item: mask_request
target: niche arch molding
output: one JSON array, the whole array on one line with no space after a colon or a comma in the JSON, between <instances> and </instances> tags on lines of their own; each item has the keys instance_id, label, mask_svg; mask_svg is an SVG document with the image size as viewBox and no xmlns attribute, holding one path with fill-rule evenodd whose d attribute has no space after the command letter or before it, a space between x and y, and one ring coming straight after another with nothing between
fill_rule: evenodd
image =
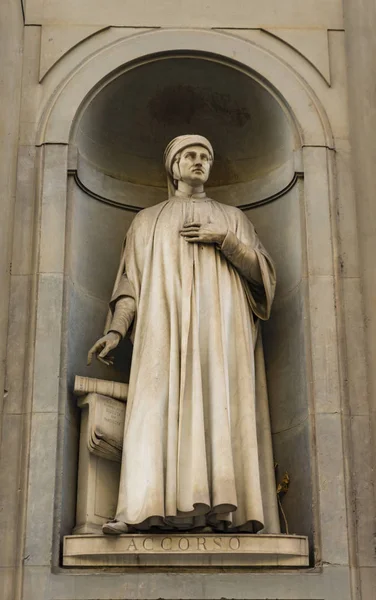
<instances>
[{"instance_id":1,"label":"niche arch molding","mask_svg":"<svg viewBox=\"0 0 376 600\"><path fill-rule=\"evenodd\" d=\"M113 42L99 49L70 71L58 85L46 104L38 125L36 140L38 145L45 143L68 143L74 139L75 127L80 113L96 94L114 78L138 63L159 54L186 52L194 52L199 55L211 55L228 62L232 62L235 68L242 68L255 77L273 94L277 96L285 110L289 113L299 134L302 145L317 145L333 147L333 137L329 121L324 108L313 90L296 70L272 52L252 42L223 32L196 30L175 30L155 30L132 35Z\"/></svg>"}]
</instances>

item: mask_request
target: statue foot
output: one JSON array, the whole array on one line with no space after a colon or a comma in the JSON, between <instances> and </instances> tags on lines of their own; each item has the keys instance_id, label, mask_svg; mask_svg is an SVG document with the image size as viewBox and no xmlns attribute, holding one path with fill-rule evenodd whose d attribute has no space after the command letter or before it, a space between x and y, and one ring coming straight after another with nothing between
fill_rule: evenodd
<instances>
[{"instance_id":1,"label":"statue foot","mask_svg":"<svg viewBox=\"0 0 376 600\"><path fill-rule=\"evenodd\" d=\"M102 526L102 530L103 534L110 535L119 535L123 534L128 533L129 530L128 525L120 521L113 521L106 523Z\"/></svg>"}]
</instances>

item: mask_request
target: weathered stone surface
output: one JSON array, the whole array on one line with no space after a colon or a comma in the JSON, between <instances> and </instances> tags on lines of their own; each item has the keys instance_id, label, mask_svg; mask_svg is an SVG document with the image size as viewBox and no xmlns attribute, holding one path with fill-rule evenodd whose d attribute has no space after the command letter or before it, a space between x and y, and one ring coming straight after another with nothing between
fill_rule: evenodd
<instances>
[{"instance_id":1,"label":"weathered stone surface","mask_svg":"<svg viewBox=\"0 0 376 600\"><path fill-rule=\"evenodd\" d=\"M342 442L341 420L338 414L319 414L316 418L316 431L318 479L320 498L321 544L321 558L324 563L344 565L348 564L348 545L347 530L348 524L346 508L345 483L345 477L341 450Z\"/></svg>"},{"instance_id":2,"label":"weathered stone surface","mask_svg":"<svg viewBox=\"0 0 376 600\"><path fill-rule=\"evenodd\" d=\"M0 5L0 51L2 58L0 85L0 96L2 100L1 132L0 137L0 192L1 200L0 239L0 384L1 395L0 400L0 412L2 408L2 391L4 387L4 372L6 352L6 337L8 318L10 279L12 255L11 257L14 203L15 201L20 102L21 92L22 54L22 38L23 32L21 6L11 0L7 0Z\"/></svg>"},{"instance_id":3,"label":"weathered stone surface","mask_svg":"<svg viewBox=\"0 0 376 600\"><path fill-rule=\"evenodd\" d=\"M174 569L169 572L146 569L142 570L136 569L106 572L101 569L97 572L93 569L65 569L51 574L49 567L25 567L24 600L65 600L69 598L76 600L87 600L91 596L98 600L125 600L136 600L140 595L140 587L144 598L155 600L162 598L189 600L204 597L219 600L226 598L255 600L275 598L283 600L311 600L316 598L346 600L351 598L348 585L349 571L347 567L338 567L326 566L321 572L302 569L277 570L273 569L236 569L223 571L216 569L192 569L181 571Z\"/></svg>"},{"instance_id":4,"label":"weathered stone surface","mask_svg":"<svg viewBox=\"0 0 376 600\"><path fill-rule=\"evenodd\" d=\"M58 416L52 412L45 413L35 413L32 418L31 429L31 436L29 477L25 550L25 565L50 565L52 552L52 538L53 534L51 526L54 513L56 469L56 461L58 422Z\"/></svg>"},{"instance_id":5,"label":"weathered stone surface","mask_svg":"<svg viewBox=\"0 0 376 600\"><path fill-rule=\"evenodd\" d=\"M63 562L64 566L129 566L134 565L157 566L293 566L308 567L308 541L304 536L270 535L235 535L206 534L195 534L123 535L116 539L109 536L66 536L64 540Z\"/></svg>"},{"instance_id":6,"label":"weathered stone surface","mask_svg":"<svg viewBox=\"0 0 376 600\"><path fill-rule=\"evenodd\" d=\"M245 3L240 0L231 5L223 2L219 5L213 0L203 5L197 0L193 0L188 10L183 10L182 5L173 3L169 0L162 0L151 5L147 3L122 2L121 0L111 0L105 6L98 2L93 5L85 0L67 2L64 6L57 0L28 0L26 7L26 22L34 24L53 23L130 26L199 27L226 27L253 28L262 26L267 27L307 27L339 29L343 27L341 4L339 0L306 0L303 11L299 0L290 0L287 5L283 5L277 0L273 0L263 5L254 0Z\"/></svg>"},{"instance_id":7,"label":"weathered stone surface","mask_svg":"<svg viewBox=\"0 0 376 600\"><path fill-rule=\"evenodd\" d=\"M63 600L159 598L211 598L359 600L371 600L376 585L373 528L375 509L374 487L375 388L375 201L375 100L371 74L375 71L376 9L374 0L317 0L282 2L193 3L184 6L164 0L146 4L113 0L102 4L85 0L28 0L24 3L27 27L23 27L20 1L3 1L0 40L2 63L0 86L2 100L0 258L0 364L7 344L7 380L0 390L5 390L0 473L1 505L0 596L12 600L22 588L22 600ZM120 250L121 238L132 217L124 216L123 223L108 204L94 209L95 197L79 194L73 244L71 224L65 228L66 171L63 149L52 149L51 160L38 164L45 141L67 145L76 111L83 110L93 91L100 95L103 78L115 76L125 64L143 54L177 50L209 53L211 58L225 56L245 70L259 73L262 82L277 99L294 128L296 148L305 147L303 194L261 208L258 228L262 237L275 235L281 295L276 304L276 322L294 289L297 295L285 317L297 328L296 338L269 354L277 361L278 375L273 385L279 424L275 446L295 476L283 501L291 521L302 524L310 509L314 521L306 521L314 558L324 568L311 571L242 570L237 572L158 572L150 570L102 573L94 567L84 572L58 568L60 535L73 529L78 440L76 406L69 393L75 371L86 375L84 350L100 333L111 274L105 272ZM98 244L112 244L108 231L113 217L119 232L93 284L90 257ZM131 185L99 172L101 196L127 198ZM35 292L35 259L40 256L43 273L38 296ZM20 125L20 140L16 200L14 205L18 129ZM325 145L336 150L335 158L324 164ZM33 404L32 441L28 447L28 425ZM84 314L90 314L92 333L82 326ZM34 334L36 300L39 305L36 348ZM62 274L72 268L69 292ZM162 29L141 37L145 25ZM103 239L94 232L102 226L107 232ZM306 286L307 269L316 279ZM90 190L95 193L97 179L90 178ZM57 411L66 427L56 427ZM284 262L288 255L294 268L285 269ZM18 113L22 69L21 118ZM9 296L10 262L14 278ZM154 189L152 197L158 198L164 190ZM12 304L7 334L8 301ZM39 191L44 185L42 214ZM352 123L352 137L349 143L349 119ZM85 219L95 227L85 230ZM249 188L257 193L256 179ZM33 399L29 382L35 381ZM106 376L104 367L95 376ZM343 7L347 26L343 30ZM21 56L23 32L25 49Z\"/></svg>"},{"instance_id":8,"label":"weathered stone surface","mask_svg":"<svg viewBox=\"0 0 376 600\"><path fill-rule=\"evenodd\" d=\"M284 41L288 45L292 46L308 60L321 74L330 85L330 69L329 58L328 33L326 29L319 29L307 31L301 28L295 29L269 28L268 32Z\"/></svg>"},{"instance_id":9,"label":"weathered stone surface","mask_svg":"<svg viewBox=\"0 0 376 600\"><path fill-rule=\"evenodd\" d=\"M40 274L38 289L38 308L36 328L34 370L35 368L33 409L37 412L57 412L59 399L59 379L61 355L61 346L55 342L61 335L63 304L63 278L61 274ZM47 372L52 376L47 380L45 376Z\"/></svg>"},{"instance_id":10,"label":"weathered stone surface","mask_svg":"<svg viewBox=\"0 0 376 600\"><path fill-rule=\"evenodd\" d=\"M101 533L101 527L105 522L114 518L116 510L120 477L120 466L124 427L125 407L124 403L95 393L91 393L80 399L78 403L81 409L81 420L78 477L76 520L74 534Z\"/></svg>"},{"instance_id":11,"label":"weathered stone surface","mask_svg":"<svg viewBox=\"0 0 376 600\"><path fill-rule=\"evenodd\" d=\"M41 40L40 59L39 78L42 79L58 60L73 48L102 29L102 27L87 25L77 25L72 27L61 25L42 26Z\"/></svg>"},{"instance_id":12,"label":"weathered stone surface","mask_svg":"<svg viewBox=\"0 0 376 600\"><path fill-rule=\"evenodd\" d=\"M67 178L66 174L67 164L67 146L55 144L44 148L43 160L44 162L42 186L41 211L41 230L39 264L39 271L42 273L63 273L64 261L65 239L66 237L65 226L67 184Z\"/></svg>"},{"instance_id":13,"label":"weathered stone surface","mask_svg":"<svg viewBox=\"0 0 376 600\"><path fill-rule=\"evenodd\" d=\"M22 444L22 439L25 433L23 426L23 417L19 414L4 414L2 421L2 432L1 430L2 443L0 459L0 469L1 475L8 484L0 486L0 535L2 542L0 546L0 567L13 567L17 566L18 553L18 517L20 506L20 497L18 480L16 476L15 465L19 463Z\"/></svg>"},{"instance_id":14,"label":"weathered stone surface","mask_svg":"<svg viewBox=\"0 0 376 600\"><path fill-rule=\"evenodd\" d=\"M14 600L14 584L16 575L16 571L15 567L10 568L4 567L0 567L0 593L2 600Z\"/></svg>"}]
</instances>

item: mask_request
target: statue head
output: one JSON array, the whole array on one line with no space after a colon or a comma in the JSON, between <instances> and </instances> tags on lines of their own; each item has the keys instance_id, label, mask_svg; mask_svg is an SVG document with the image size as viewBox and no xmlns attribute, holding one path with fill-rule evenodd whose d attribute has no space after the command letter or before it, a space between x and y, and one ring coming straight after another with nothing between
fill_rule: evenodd
<instances>
[{"instance_id":1,"label":"statue head","mask_svg":"<svg viewBox=\"0 0 376 600\"><path fill-rule=\"evenodd\" d=\"M180 180L193 187L205 184L208 179L213 162L214 154L212 146L207 138L197 135L185 135L174 138L167 146L164 155L165 165L167 173L169 196L173 195L177 188Z\"/></svg>"}]
</instances>

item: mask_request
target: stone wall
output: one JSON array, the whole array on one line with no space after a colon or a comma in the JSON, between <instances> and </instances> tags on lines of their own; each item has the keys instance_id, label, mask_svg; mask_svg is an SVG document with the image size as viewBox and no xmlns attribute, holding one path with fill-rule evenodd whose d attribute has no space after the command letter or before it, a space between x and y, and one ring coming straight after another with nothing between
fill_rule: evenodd
<instances>
[{"instance_id":1,"label":"stone wall","mask_svg":"<svg viewBox=\"0 0 376 600\"><path fill-rule=\"evenodd\" d=\"M356 542L356 556L353 560L359 568L359 590L362 598L372 598L376 590L375 538L374 534L375 508L374 472L376 459L375 446L376 423L375 418L376 394L376 385L374 364L376 359L376 324L374 310L376 279L374 265L375 233L374 168L376 157L376 150L373 133L376 125L376 90L368 75L375 67L376 40L373 32L376 21L376 6L372 1L364 0L355 5L351 1L345 0L344 5L348 75L348 95L351 138L351 160L354 179L356 199L356 214L359 250L361 289L364 312L366 355L365 361L361 365L357 362L350 366L354 381L355 371L363 376L367 384L367 400L363 405L363 409L354 410L351 419L352 464L351 468L353 496L357 515L355 536ZM359 396L357 383L355 388L350 379L349 393L351 397Z\"/></svg>"},{"instance_id":2,"label":"stone wall","mask_svg":"<svg viewBox=\"0 0 376 600\"><path fill-rule=\"evenodd\" d=\"M0 76L1 115L0 132L0 204L1 208L0 229L0 384L1 393L0 404L0 474L0 537L2 541L0 549L0 595L5 598L13 598L20 593L22 551L20 542L23 523L19 521L24 503L24 483L20 482L25 472L21 466L24 460L25 452L22 448L25 441L22 395L22 375L17 387L21 393L13 398L8 385L11 368L7 358L7 337L10 344L15 328L25 333L25 325L22 312L26 310L26 298L29 281L25 278L12 276L12 248L14 244L13 226L15 214L16 180L23 52L23 19L21 2L6 1L0 5L0 53L1 57ZM16 296L22 308L19 314L15 305ZM25 339L21 339L21 346L25 345ZM14 321L17 313L18 326ZM23 347L18 354L23 354Z\"/></svg>"},{"instance_id":3,"label":"stone wall","mask_svg":"<svg viewBox=\"0 0 376 600\"><path fill-rule=\"evenodd\" d=\"M0 593L5 600L82 600L152 598L235 598L293 600L372 600L376 586L374 546L374 389L374 230L373 173L375 158L376 99L372 76L375 69L375 9L371 0L354 3L338 0L201 2L138 2L119 0L92 3L85 0L27 0L23 9L17 0L3 1L1 26L3 123L0 140L2 205L0 224L0 354L5 376L1 434ZM165 194L157 160L170 122L162 120L170 86L187 98L178 75L183 66L164 75L165 59L184 60L206 68L197 101L214 107L213 100L203 82L221 98L219 109L207 111L208 135L218 133L220 111L229 113L226 135L230 141L236 133L230 118L237 106L246 106L252 120L264 110L265 117L236 142L243 145L248 167L242 170L234 154L219 170L213 197L244 207L277 260L281 284L272 319L264 331L275 453L293 478L284 506L294 534L309 534L311 553L310 569L205 569L184 567L172 569L70 569L61 567L61 540L74 526L79 418L71 391L74 373L86 374L84 350L100 329L121 240L137 208L158 201ZM121 107L130 120L138 104L151 105L159 123L148 122L140 136L118 117ZM148 181L141 179L145 166L130 154L122 156L124 136L140 156L149 143ZM143 91L142 69L148 69L148 90ZM108 249L97 259L94 252L103 242ZM216 61L225 75L214 75ZM89 375L110 377L99 369ZM191 123L203 126L196 115Z\"/></svg>"}]
</instances>

